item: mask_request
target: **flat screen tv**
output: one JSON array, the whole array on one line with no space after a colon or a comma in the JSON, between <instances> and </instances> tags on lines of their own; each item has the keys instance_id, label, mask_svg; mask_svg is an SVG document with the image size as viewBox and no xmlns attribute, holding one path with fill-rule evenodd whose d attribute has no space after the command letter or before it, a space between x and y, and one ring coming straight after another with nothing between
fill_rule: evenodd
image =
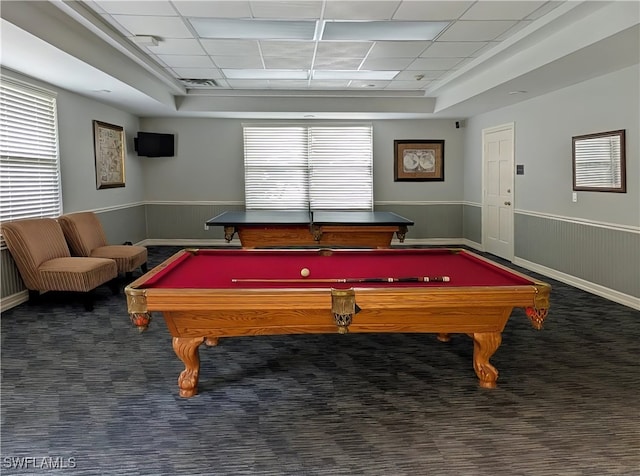
<instances>
[{"instance_id":1,"label":"flat screen tv","mask_svg":"<svg viewBox=\"0 0 640 476\"><path fill-rule=\"evenodd\" d=\"M149 157L174 157L174 135L170 134L147 132L138 132L137 138L134 138L134 147L138 155L138 156Z\"/></svg>"}]
</instances>

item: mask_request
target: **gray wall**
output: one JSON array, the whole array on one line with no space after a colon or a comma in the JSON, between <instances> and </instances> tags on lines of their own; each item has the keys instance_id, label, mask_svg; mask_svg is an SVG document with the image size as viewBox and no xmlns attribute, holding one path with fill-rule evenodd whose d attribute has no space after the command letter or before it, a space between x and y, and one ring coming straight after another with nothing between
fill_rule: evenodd
<instances>
[{"instance_id":1,"label":"gray wall","mask_svg":"<svg viewBox=\"0 0 640 476\"><path fill-rule=\"evenodd\" d=\"M145 197L142 163L134 151L133 140L138 128L138 118L108 106L78 95L62 90L58 93L58 108L62 188L63 194L63 213L87 210L104 210L124 208L134 205L142 205ZM124 127L126 141L125 172L125 187L96 190L95 162L92 120L96 120ZM131 238L138 241L145 238L145 234ZM122 224L128 226L127 222Z\"/></svg>"},{"instance_id":2,"label":"gray wall","mask_svg":"<svg viewBox=\"0 0 640 476\"><path fill-rule=\"evenodd\" d=\"M175 201L184 202L205 201L244 202L244 184L242 120L226 119L143 118L139 121L141 130L176 134L176 158L142 158L147 201ZM463 162L464 154L462 129L456 129L452 120L396 120L392 121L368 121L373 124L374 172L374 198L377 203L397 202L442 201L457 202L461 200L463 185ZM445 182L393 182L393 143L394 139L445 139Z\"/></svg>"},{"instance_id":3,"label":"gray wall","mask_svg":"<svg viewBox=\"0 0 640 476\"><path fill-rule=\"evenodd\" d=\"M639 297L638 260L640 230L639 67L635 66L511 106L467 119L465 128L456 129L452 120L413 120L371 121L374 128L374 196L377 209L395 211L416 221L407 239L440 239L481 245L482 229L482 129L514 121L515 127L516 164L525 164L525 175L515 178L515 261L570 281L585 281L626 296ZM222 230L204 230L204 220L226 209L243 209L242 121L229 119L196 119L144 118L138 120L125 112L59 89L60 142L64 212L93 210L99 213L111 242L154 240L161 242L222 239ZM614 129L627 130L627 194L578 192L578 203L571 202L571 136ZM445 182L393 182L393 143L394 139L445 139ZM91 120L95 119L124 126L127 135L126 188L96 190ZM176 156L172 158L139 158L133 151L133 138L138 130L176 133ZM22 290L3 250L2 289L3 305L6 297Z\"/></svg>"},{"instance_id":4,"label":"gray wall","mask_svg":"<svg viewBox=\"0 0 640 476\"><path fill-rule=\"evenodd\" d=\"M1 68L2 74L54 92L57 96L59 147L63 209L63 213L88 210L98 211L144 205L145 195L143 177L142 163L134 151L133 140L138 130L138 118L113 107L23 75ZM93 119L123 127L126 139L125 174L126 187L96 190L95 159L93 141ZM135 239L140 241L147 236L141 235ZM122 223L123 228L129 225Z\"/></svg>"},{"instance_id":5,"label":"gray wall","mask_svg":"<svg viewBox=\"0 0 640 476\"><path fill-rule=\"evenodd\" d=\"M204 220L228 209L242 209L244 201L244 182L242 121L229 119L144 118L139 121L141 130L176 134L176 156L172 158L142 158L147 204L147 224L150 239L223 239L222 229L204 230ZM455 127L455 122L450 120L392 120L386 121L368 121L373 124L374 174L374 197L376 209L394 211L415 221L416 225L410 229L407 239L453 238L458 240L462 235L462 199L464 180L464 131ZM394 182L394 139L445 139L445 182Z\"/></svg>"},{"instance_id":6,"label":"gray wall","mask_svg":"<svg viewBox=\"0 0 640 476\"><path fill-rule=\"evenodd\" d=\"M481 216L482 184L482 129L506 123L515 122L515 162L525 166L525 175L515 175L515 262L537 265L544 271L574 277L577 285L582 280L635 297L640 297L640 161L639 153L640 109L640 69L637 65L536 98L471 118L467 122L464 168L465 172L464 199L476 213L465 217L465 237L471 239L466 230L476 228L469 223ZM572 136L618 129L626 129L626 155L627 193L578 192L578 202L572 202Z\"/></svg>"},{"instance_id":7,"label":"gray wall","mask_svg":"<svg viewBox=\"0 0 640 476\"><path fill-rule=\"evenodd\" d=\"M144 189L142 165L133 148L133 138L138 129L138 118L115 108L22 75L2 69L2 74L21 80L57 93L59 145L63 207L63 213L90 210L99 213L108 240L113 243L121 243L125 241L140 242L147 238L144 197ZM125 187L96 190L95 163L92 120L97 120L124 127L127 144L127 153L125 159ZM5 298L24 291L24 287L10 255L3 245L1 260L2 265L0 295L3 307L7 306Z\"/></svg>"},{"instance_id":8,"label":"gray wall","mask_svg":"<svg viewBox=\"0 0 640 476\"><path fill-rule=\"evenodd\" d=\"M474 117L467 121L464 166L465 174L464 201L481 203L482 149L482 129L510 122L515 122L515 162L525 166L525 175L515 175L514 205L516 209L636 227L640 225L640 203L639 114L640 108L639 65L622 70L507 107ZM572 202L572 162L571 158L572 136L626 128L627 154L627 193L578 192L578 202Z\"/></svg>"}]
</instances>

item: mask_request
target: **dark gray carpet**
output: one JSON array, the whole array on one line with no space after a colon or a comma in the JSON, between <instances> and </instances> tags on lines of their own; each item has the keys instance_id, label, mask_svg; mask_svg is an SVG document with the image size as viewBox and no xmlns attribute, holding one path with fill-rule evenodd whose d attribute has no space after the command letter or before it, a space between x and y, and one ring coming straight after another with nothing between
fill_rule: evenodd
<instances>
[{"instance_id":1,"label":"dark gray carpet","mask_svg":"<svg viewBox=\"0 0 640 476\"><path fill-rule=\"evenodd\" d=\"M1 474L163 475L640 475L640 312L537 275L552 284L551 308L544 330L535 332L522 310L515 310L503 335L503 343L491 360L500 372L497 390L480 390L472 365L472 342L467 336L455 336L451 343L439 343L433 335L401 334L268 336L224 339L218 347L201 347L200 394L190 399L178 398L177 378L183 366L172 350L171 338L159 313L147 332L141 334L129 324L124 295L113 296L107 288L100 290L94 312L85 312L81 302L51 294L35 305L24 304L3 313L1 321ZM178 248L150 247L150 266L158 264Z\"/></svg>"}]
</instances>

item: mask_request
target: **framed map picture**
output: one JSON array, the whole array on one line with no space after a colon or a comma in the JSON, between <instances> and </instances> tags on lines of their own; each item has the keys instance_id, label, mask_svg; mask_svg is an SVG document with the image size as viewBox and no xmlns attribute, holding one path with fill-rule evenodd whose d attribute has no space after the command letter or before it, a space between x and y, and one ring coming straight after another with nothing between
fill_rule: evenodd
<instances>
[{"instance_id":1,"label":"framed map picture","mask_svg":"<svg viewBox=\"0 0 640 476\"><path fill-rule=\"evenodd\" d=\"M96 185L98 189L121 187L125 187L125 177L124 162L125 150L124 131L123 127L93 120L94 146L96 174Z\"/></svg>"},{"instance_id":2,"label":"framed map picture","mask_svg":"<svg viewBox=\"0 0 640 476\"><path fill-rule=\"evenodd\" d=\"M444 140L394 140L394 181L444 181Z\"/></svg>"}]
</instances>

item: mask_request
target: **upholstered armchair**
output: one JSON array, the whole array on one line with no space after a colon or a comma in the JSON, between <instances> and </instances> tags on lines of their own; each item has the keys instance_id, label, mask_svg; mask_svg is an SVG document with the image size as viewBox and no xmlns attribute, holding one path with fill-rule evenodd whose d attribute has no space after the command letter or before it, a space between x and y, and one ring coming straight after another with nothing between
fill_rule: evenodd
<instances>
[{"instance_id":1,"label":"upholstered armchair","mask_svg":"<svg viewBox=\"0 0 640 476\"><path fill-rule=\"evenodd\" d=\"M0 228L8 249L14 260L25 286L29 291L29 297L32 302L43 292L56 291L82 293L86 310L93 310L93 290L107 282L115 295L119 292L116 280L118 273L115 261L103 258L72 257L60 225L56 220L48 218L18 220L1 224Z\"/></svg>"},{"instance_id":2,"label":"upholstered armchair","mask_svg":"<svg viewBox=\"0 0 640 476\"><path fill-rule=\"evenodd\" d=\"M131 278L133 270L140 267L143 272L147 272L147 250L144 246L122 245L109 245L101 223L96 214L92 212L79 212L62 215L58 219L71 252L75 256L102 258L107 258L115 260L119 273L125 273L127 278Z\"/></svg>"}]
</instances>

